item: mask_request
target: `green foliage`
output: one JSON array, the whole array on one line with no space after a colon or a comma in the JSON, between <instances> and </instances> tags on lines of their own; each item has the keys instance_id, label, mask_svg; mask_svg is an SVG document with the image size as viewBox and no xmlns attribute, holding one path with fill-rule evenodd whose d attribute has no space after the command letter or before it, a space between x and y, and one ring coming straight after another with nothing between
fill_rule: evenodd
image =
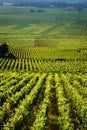
<instances>
[{"instance_id":1,"label":"green foliage","mask_svg":"<svg viewBox=\"0 0 87 130\"><path fill-rule=\"evenodd\" d=\"M48 46L57 47L61 45L61 43L63 44L67 44L67 40L67 38L72 47L73 45L74 41L75 43L75 47L77 47L77 39L80 46L81 45L83 40L86 38L87 28L87 10L80 11L68 11L67 9L49 8L43 8L44 12L41 13L39 12L38 11L32 14L30 11L31 10L40 10L39 8L35 7L10 7L0 6L0 43L6 42L7 43L10 45L19 46L23 46L34 47L35 45L34 41L36 40L34 39L39 39L40 37L40 42L41 42L39 46ZM85 46L87 46L86 44L86 40L85 42ZM66 39L64 39L65 37ZM52 42L51 40L52 38Z\"/></svg>"},{"instance_id":2,"label":"green foliage","mask_svg":"<svg viewBox=\"0 0 87 130\"><path fill-rule=\"evenodd\" d=\"M74 129L74 125L70 122L72 122L70 116L70 107L69 103L68 103L66 98L65 97L64 91L62 86L60 82L60 77L59 79L58 74L55 74L55 80L56 86L55 84L56 91L57 103L59 114L59 120L58 118L60 129L65 130L69 130L67 129L73 130Z\"/></svg>"},{"instance_id":3,"label":"green foliage","mask_svg":"<svg viewBox=\"0 0 87 130\"><path fill-rule=\"evenodd\" d=\"M35 123L34 121L32 128L31 126L31 130L45 130L45 126L47 121L47 115L48 107L50 103L50 98L49 100L50 96L50 93L52 84L51 83L52 77L51 73L47 78L46 83L46 89L44 93L44 99L41 104L39 108L38 112L36 115Z\"/></svg>"},{"instance_id":4,"label":"green foliage","mask_svg":"<svg viewBox=\"0 0 87 130\"><path fill-rule=\"evenodd\" d=\"M65 91L67 95L67 96L71 102L73 109L76 109L76 112L78 116L82 121L81 123L82 127L81 125L82 129L86 129L87 127L87 105L82 96L82 95L79 94L78 89L74 88L70 83L69 85L69 82L66 76L62 74L62 76L64 84Z\"/></svg>"},{"instance_id":5,"label":"green foliage","mask_svg":"<svg viewBox=\"0 0 87 130\"><path fill-rule=\"evenodd\" d=\"M27 129L36 130L42 130L49 129L52 120L49 119L48 116L49 107L51 103L50 97L52 93L52 86L55 90L54 94L56 98L57 109L58 113L57 118L57 123L60 130L73 130L77 129L86 130L87 128L87 75L87 40L86 42L87 36L86 37L87 30L87 10L80 11L70 11L66 9L46 8L44 12L35 7L6 7L2 6L4 7L0 7L0 44L2 44L4 40L10 47L9 52L17 58L14 59L0 58L0 130L24 130L23 128ZM39 91L44 90L42 96ZM42 97L38 103L38 96ZM26 121L29 126L24 127ZM32 14L31 10L35 10L36 11Z\"/></svg>"},{"instance_id":6,"label":"green foliage","mask_svg":"<svg viewBox=\"0 0 87 130\"><path fill-rule=\"evenodd\" d=\"M31 120L31 118L29 118L31 112L31 117L34 118L32 125L27 123L27 129L36 130L41 129L39 130L44 130L48 128L49 127L48 122L49 122L48 113L50 111L51 107L49 109L49 104L50 106L51 102L50 98L52 93L52 89L54 86L55 90L56 99L55 103L57 103L57 109L58 113L57 120L57 124L59 128L59 130L65 130L69 129L71 130L78 129L85 130L87 127L87 99L87 95L86 91L87 91L86 85L85 83L87 79L87 74L80 74L65 73L67 74L62 73L62 74L57 73L51 74L53 73L36 73L20 72L22 73L16 72L10 72L10 71L6 73L4 71L4 76L3 76L3 72L0 72L0 77L2 77L2 75L4 80L5 78L7 82L3 82L3 79L0 83L4 85L0 87L0 89L3 90L3 96L7 98L6 99L5 101L4 99L2 105L0 102L0 129L3 130L13 130L18 129L22 130L22 126L26 125L27 120L25 119L28 118ZM43 94L44 94L39 103L38 102L38 95L42 96L40 92L43 88ZM11 84L13 80L13 78L17 80L16 85L12 86ZM4 87L7 83L8 82L10 83L7 85L7 89L4 89ZM32 112L33 110L34 114L33 116ZM21 82L21 88L17 88L20 87ZM17 78L20 76L20 79ZM26 83L24 85L23 81L24 82ZM2 94L1 90L0 94ZM37 106L36 104L35 102L37 102Z\"/></svg>"}]
</instances>

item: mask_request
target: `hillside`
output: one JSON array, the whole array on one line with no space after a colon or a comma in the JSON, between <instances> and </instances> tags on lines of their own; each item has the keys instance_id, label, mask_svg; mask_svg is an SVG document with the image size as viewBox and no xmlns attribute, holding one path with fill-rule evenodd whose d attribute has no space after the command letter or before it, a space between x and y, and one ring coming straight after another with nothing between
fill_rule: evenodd
<instances>
[{"instance_id":1,"label":"hillside","mask_svg":"<svg viewBox=\"0 0 87 130\"><path fill-rule=\"evenodd\" d=\"M4 3L0 5L0 130L87 130L87 11L86 4L69 3L61 2L56 3L52 1L52 3L46 2L30 2L23 2L23 3L19 1L13 4Z\"/></svg>"}]
</instances>

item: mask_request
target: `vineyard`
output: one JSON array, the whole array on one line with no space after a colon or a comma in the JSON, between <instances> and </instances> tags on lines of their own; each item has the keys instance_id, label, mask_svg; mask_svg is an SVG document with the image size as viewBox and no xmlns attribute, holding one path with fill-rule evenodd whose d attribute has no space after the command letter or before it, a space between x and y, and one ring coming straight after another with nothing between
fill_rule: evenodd
<instances>
[{"instance_id":1,"label":"vineyard","mask_svg":"<svg viewBox=\"0 0 87 130\"><path fill-rule=\"evenodd\" d=\"M43 12L38 12L39 8L37 7L28 7L0 6L0 47L5 44L7 47L7 52L1 53L0 54L0 130L87 130L87 9L82 10L81 12L76 10L71 11L67 9L53 8L43 8ZM32 14L31 10L36 10ZM0 49L3 52L2 49Z\"/></svg>"},{"instance_id":2,"label":"vineyard","mask_svg":"<svg viewBox=\"0 0 87 130\"><path fill-rule=\"evenodd\" d=\"M74 72L72 73L76 72L85 73L87 72L87 62L79 61L65 61L67 62L62 61L48 60L38 60L30 59L32 60L28 59L30 60L24 59L0 59L0 70L7 71L7 70L18 71L23 71L38 72Z\"/></svg>"},{"instance_id":3,"label":"vineyard","mask_svg":"<svg viewBox=\"0 0 87 130\"><path fill-rule=\"evenodd\" d=\"M69 73L63 74L53 73L55 74L49 73L33 73L35 72L30 73L26 72L27 73L20 72L22 73L8 71L10 72L8 72L0 73L0 80L1 78L0 85L0 129L3 130L53 130L55 127L55 130L70 130L78 130L76 129L82 130L86 130L87 126L87 86L87 74L79 74L81 75Z\"/></svg>"},{"instance_id":4,"label":"vineyard","mask_svg":"<svg viewBox=\"0 0 87 130\"><path fill-rule=\"evenodd\" d=\"M0 6L0 43L6 42L13 46L13 45L18 46L24 46L33 47L38 38L39 40L40 38L38 46L50 46L55 47L53 46L58 46L60 43L65 44L68 42L72 45L73 43L77 44L78 43L82 45L85 43L86 45L87 43L86 41L87 37L87 10L84 10L80 12L75 10L76 11L70 11L66 9L50 8L43 8L44 12L31 13L30 11L31 9L35 10L39 10L38 9L37 7L20 7L22 8L16 7L12 7ZM67 37L68 35L68 39ZM66 40L65 38L66 36ZM73 38L70 38L71 37ZM78 38L75 38L76 37Z\"/></svg>"},{"instance_id":5,"label":"vineyard","mask_svg":"<svg viewBox=\"0 0 87 130\"><path fill-rule=\"evenodd\" d=\"M62 51L55 48L23 48L19 47L18 49L17 47L11 48L10 46L9 52L15 57L10 57L0 58L0 70L7 71L7 70L16 71L21 71L38 72L68 72L72 73L70 72L76 73L74 72L86 73L87 71L87 59L86 54L87 50L81 50L81 52L79 52L76 50Z\"/></svg>"}]
</instances>

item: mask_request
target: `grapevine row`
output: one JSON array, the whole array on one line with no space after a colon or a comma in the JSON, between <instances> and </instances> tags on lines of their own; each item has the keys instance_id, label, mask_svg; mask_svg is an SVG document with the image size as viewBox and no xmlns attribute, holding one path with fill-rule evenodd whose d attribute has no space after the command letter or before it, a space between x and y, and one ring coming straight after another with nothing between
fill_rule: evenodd
<instances>
[{"instance_id":1,"label":"grapevine row","mask_svg":"<svg viewBox=\"0 0 87 130\"><path fill-rule=\"evenodd\" d=\"M67 62L69 61L65 62L57 61L53 60L49 60L43 59L45 60L31 59L2 59L0 63L0 69L2 70L4 70L8 71L6 70L19 71L30 71L39 72L37 71L42 72L61 72L59 71L64 72L68 72L66 71L71 72L73 71L73 73L76 72L80 72L85 73L86 71L86 62L79 62L81 61L75 62Z\"/></svg>"},{"instance_id":2,"label":"grapevine row","mask_svg":"<svg viewBox=\"0 0 87 130\"><path fill-rule=\"evenodd\" d=\"M0 76L3 77L0 83L0 129L3 130L22 130L22 125L24 129L39 130L48 130L52 128L54 128L52 123L53 119L54 120L56 124L54 126L58 126L57 129L62 130L66 130L68 129L73 130L77 129L86 130L87 128L87 100L86 102L87 97L86 90L87 90L86 86L87 80L87 74L83 74L63 73L38 73L18 72L14 72L8 71L7 73L5 72L0 72ZM56 96L53 99L52 96ZM26 126L26 121L28 126ZM29 117L29 116L33 118L29 118ZM56 104L55 106L53 105Z\"/></svg>"},{"instance_id":3,"label":"grapevine row","mask_svg":"<svg viewBox=\"0 0 87 130\"><path fill-rule=\"evenodd\" d=\"M52 84L51 85L52 75L51 74L47 77L46 82L46 89L44 93L44 99L41 105L40 106L40 107L37 114L36 113L36 118L35 123L34 121L32 128L31 126L31 130L45 130L45 127L47 119L47 113L48 107L50 103L50 99L49 101L50 96L50 92Z\"/></svg>"},{"instance_id":4,"label":"grapevine row","mask_svg":"<svg viewBox=\"0 0 87 130\"><path fill-rule=\"evenodd\" d=\"M33 104L36 98L38 93L42 86L45 78L46 76L46 74L43 74L40 79L32 90L30 94L28 95L26 95L26 97L19 106L19 107L15 109L15 113L14 116L13 116L9 119L9 123L6 124L3 129L6 130L4 129L8 130L6 129L10 130L13 129L14 130L18 128L16 127L20 127L22 122L25 117L26 119L26 116L30 113L28 112L32 109L30 108L33 107Z\"/></svg>"},{"instance_id":5,"label":"grapevine row","mask_svg":"<svg viewBox=\"0 0 87 130\"><path fill-rule=\"evenodd\" d=\"M82 97L78 92L78 90L71 85L69 83L65 75L63 73L62 76L64 84L64 88L68 98L70 99L70 101L72 104L73 109L76 109L76 112L81 121L82 125L81 123L82 126L82 129L86 129L87 127L87 105L85 101L84 101Z\"/></svg>"},{"instance_id":6,"label":"grapevine row","mask_svg":"<svg viewBox=\"0 0 87 130\"><path fill-rule=\"evenodd\" d=\"M66 130L71 129L69 130L74 130L74 127L72 123L71 122L70 111L70 107L69 103L68 103L66 98L65 97L63 88L60 82L60 80L58 74L55 74L55 80L56 86L55 84L56 91L57 103L59 114L59 119L58 119L59 121L59 125L61 130Z\"/></svg>"}]
</instances>

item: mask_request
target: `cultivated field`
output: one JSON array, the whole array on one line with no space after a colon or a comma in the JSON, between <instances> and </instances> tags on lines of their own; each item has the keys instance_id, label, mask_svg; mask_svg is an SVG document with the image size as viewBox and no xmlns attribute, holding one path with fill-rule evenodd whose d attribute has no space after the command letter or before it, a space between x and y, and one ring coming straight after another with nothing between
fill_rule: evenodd
<instances>
[{"instance_id":1,"label":"cultivated field","mask_svg":"<svg viewBox=\"0 0 87 130\"><path fill-rule=\"evenodd\" d=\"M10 45L23 46L28 46L33 47L35 44L35 40L39 39L42 40L41 45L42 46L58 46L61 42L63 44L67 43L67 41L71 44L83 44L83 46L87 43L86 41L87 35L86 37L87 31L87 10L79 11L73 10L75 11L69 11L66 9L46 8L42 8L42 11L44 12L31 12L31 8L32 9L36 11L39 9L35 7L10 7L0 6L0 42L6 42L10 44ZM42 43L46 43L43 45L42 44ZM51 41L52 38L52 43ZM84 44L83 42L84 39Z\"/></svg>"},{"instance_id":2,"label":"cultivated field","mask_svg":"<svg viewBox=\"0 0 87 130\"><path fill-rule=\"evenodd\" d=\"M54 130L62 130L70 130L78 130L76 129L86 130L87 126L87 113L86 115L87 109L87 74L72 74L68 73L64 74L54 73L55 74L49 73L50 74L44 73L27 73L29 72L24 73L20 73L14 72L15 73L9 72L3 72L5 73L0 73L0 78L2 79L0 83L1 87L0 88L0 106L1 104L0 113L0 124L1 130L20 130L18 129L25 130Z\"/></svg>"},{"instance_id":3,"label":"cultivated field","mask_svg":"<svg viewBox=\"0 0 87 130\"><path fill-rule=\"evenodd\" d=\"M4 6L0 6L0 44L6 43L9 47L9 53L12 57L5 56L0 58L0 130L87 130L87 10L80 11L74 10L51 8L41 8L42 12L38 12L39 8L35 7L20 7Z\"/></svg>"}]
</instances>

